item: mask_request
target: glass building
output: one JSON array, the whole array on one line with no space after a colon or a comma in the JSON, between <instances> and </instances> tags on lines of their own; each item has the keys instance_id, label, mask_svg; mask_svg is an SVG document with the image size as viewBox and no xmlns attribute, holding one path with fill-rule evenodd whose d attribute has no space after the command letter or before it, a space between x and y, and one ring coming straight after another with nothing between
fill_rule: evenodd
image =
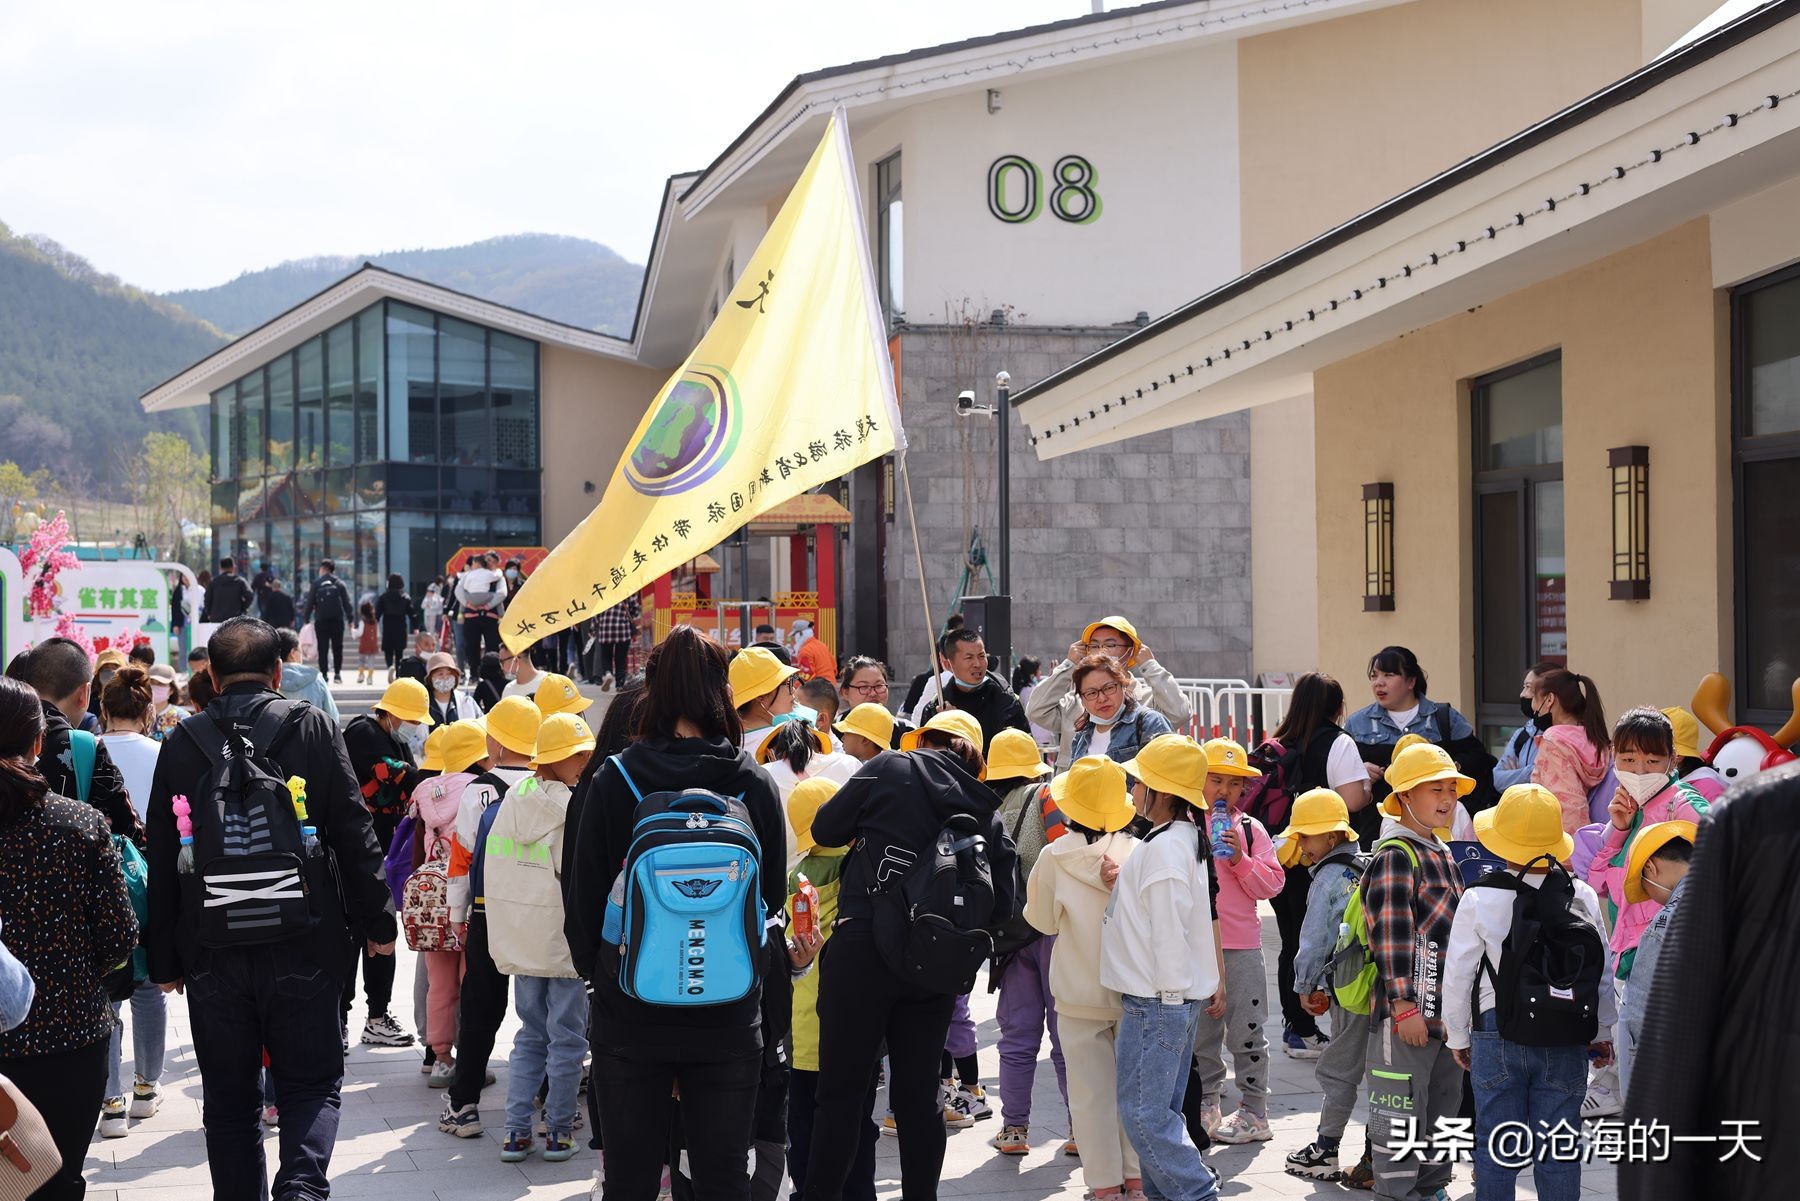
<instances>
[{"instance_id":1,"label":"glass building","mask_svg":"<svg viewBox=\"0 0 1800 1201\"><path fill-rule=\"evenodd\" d=\"M388 572L400 572L416 597L462 547L540 545L539 345L530 340L393 300L383 299L211 394L212 517L217 551L253 565L265 558L299 593L316 573L319 560L331 556L357 595L380 588Z\"/></svg>"}]
</instances>

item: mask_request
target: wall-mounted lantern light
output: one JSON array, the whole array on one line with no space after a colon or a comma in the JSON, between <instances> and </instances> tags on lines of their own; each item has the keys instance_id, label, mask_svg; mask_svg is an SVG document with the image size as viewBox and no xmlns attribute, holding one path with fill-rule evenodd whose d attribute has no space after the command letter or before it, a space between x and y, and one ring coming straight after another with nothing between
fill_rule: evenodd
<instances>
[{"instance_id":1,"label":"wall-mounted lantern light","mask_svg":"<svg viewBox=\"0 0 1800 1201\"><path fill-rule=\"evenodd\" d=\"M1365 532L1365 574L1364 611L1393 611L1395 606L1394 545L1394 492L1392 482L1364 484L1362 490Z\"/></svg>"},{"instance_id":2,"label":"wall-mounted lantern light","mask_svg":"<svg viewBox=\"0 0 1800 1201\"><path fill-rule=\"evenodd\" d=\"M1648 449L1644 446L1627 446L1608 449L1612 506L1612 553L1610 598L1617 600L1644 600L1650 597L1648 514Z\"/></svg>"}]
</instances>

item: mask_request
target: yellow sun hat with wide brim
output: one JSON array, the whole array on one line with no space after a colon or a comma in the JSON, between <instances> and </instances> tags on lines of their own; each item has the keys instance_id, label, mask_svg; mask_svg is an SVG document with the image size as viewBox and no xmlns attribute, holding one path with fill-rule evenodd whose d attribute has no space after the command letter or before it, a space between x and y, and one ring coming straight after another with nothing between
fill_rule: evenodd
<instances>
[{"instance_id":1,"label":"yellow sun hat with wide brim","mask_svg":"<svg viewBox=\"0 0 1800 1201\"><path fill-rule=\"evenodd\" d=\"M432 738L441 738L439 751L442 762L441 770L447 773L466 772L473 765L488 756L487 736L484 726L477 721L465 719L446 724L433 733Z\"/></svg>"},{"instance_id":2,"label":"yellow sun hat with wide brim","mask_svg":"<svg viewBox=\"0 0 1800 1201\"><path fill-rule=\"evenodd\" d=\"M1692 845L1697 839L1697 824L1685 821L1664 821L1643 826L1631 843L1627 858L1624 885L1625 900L1629 903L1640 903L1651 899L1644 885L1643 874L1650 858L1667 843L1676 838L1686 839Z\"/></svg>"},{"instance_id":3,"label":"yellow sun hat with wide brim","mask_svg":"<svg viewBox=\"0 0 1800 1201\"><path fill-rule=\"evenodd\" d=\"M731 661L728 674L733 706L740 708L763 696L771 694L785 681L798 674L798 668L784 664L769 650L754 646L740 651Z\"/></svg>"},{"instance_id":4,"label":"yellow sun hat with wide brim","mask_svg":"<svg viewBox=\"0 0 1800 1201\"><path fill-rule=\"evenodd\" d=\"M1203 748L1185 735L1170 733L1158 736L1142 746L1132 760L1122 765L1125 772L1155 791L1179 797L1195 806L1205 806L1204 789L1209 761Z\"/></svg>"},{"instance_id":5,"label":"yellow sun hat with wide brim","mask_svg":"<svg viewBox=\"0 0 1800 1201\"><path fill-rule=\"evenodd\" d=\"M777 725L761 740L753 757L758 764L766 764L772 760L772 743L782 728L781 724ZM826 734L815 727L813 731L813 742L818 752L826 754L832 753L833 749L830 739Z\"/></svg>"},{"instance_id":6,"label":"yellow sun hat with wide brim","mask_svg":"<svg viewBox=\"0 0 1800 1201\"><path fill-rule=\"evenodd\" d=\"M864 702L854 707L845 716L833 722L833 728L840 733L854 733L867 739L882 751L892 747L895 721L893 714L879 704Z\"/></svg>"},{"instance_id":7,"label":"yellow sun hat with wide brim","mask_svg":"<svg viewBox=\"0 0 1800 1201\"><path fill-rule=\"evenodd\" d=\"M809 854L817 845L812 836L812 825L817 812L839 791L840 783L823 777L813 777L799 782L790 793L785 803L786 817L794 836L796 853L803 856Z\"/></svg>"},{"instance_id":8,"label":"yellow sun hat with wide brim","mask_svg":"<svg viewBox=\"0 0 1800 1201\"><path fill-rule=\"evenodd\" d=\"M1115 615L1102 618L1087 625L1082 632L1081 641L1090 644L1096 631L1102 628L1113 628L1124 634L1131 644L1133 655L1142 643L1134 625L1124 617Z\"/></svg>"},{"instance_id":9,"label":"yellow sun hat with wide brim","mask_svg":"<svg viewBox=\"0 0 1800 1201\"><path fill-rule=\"evenodd\" d=\"M1203 747L1207 758L1209 774L1213 774L1246 778L1261 778L1262 772L1248 764L1248 754L1240 744L1228 738L1218 738L1207 741Z\"/></svg>"},{"instance_id":10,"label":"yellow sun hat with wide brim","mask_svg":"<svg viewBox=\"0 0 1800 1201\"><path fill-rule=\"evenodd\" d=\"M1384 775L1384 779L1394 793L1382 802L1382 811L1389 816L1400 817L1401 811L1397 796L1423 784L1440 780L1455 780L1457 797L1465 797L1474 790L1476 782L1459 771L1453 758L1441 747L1429 742L1421 741L1398 749Z\"/></svg>"},{"instance_id":11,"label":"yellow sun hat with wide brim","mask_svg":"<svg viewBox=\"0 0 1800 1201\"><path fill-rule=\"evenodd\" d=\"M1052 773L1052 769L1043 760L1040 749L1031 735L1023 731L1009 728L996 733L988 748L986 756L988 783L996 783L1018 779L1037 779Z\"/></svg>"},{"instance_id":12,"label":"yellow sun hat with wide brim","mask_svg":"<svg viewBox=\"0 0 1800 1201\"><path fill-rule=\"evenodd\" d=\"M584 712L594 704L594 700L582 694L569 677L556 673L544 673L540 681L539 686L533 695L535 703L546 718L558 714Z\"/></svg>"},{"instance_id":13,"label":"yellow sun hat with wide brim","mask_svg":"<svg viewBox=\"0 0 1800 1201\"><path fill-rule=\"evenodd\" d=\"M531 766L538 767L560 762L580 753L593 751L596 746L595 736L587 724L577 713L557 713L546 717L541 724Z\"/></svg>"},{"instance_id":14,"label":"yellow sun hat with wide brim","mask_svg":"<svg viewBox=\"0 0 1800 1201\"><path fill-rule=\"evenodd\" d=\"M1677 760L1699 757L1699 726L1696 718L1684 708L1672 707L1660 710L1671 723L1673 735L1673 753Z\"/></svg>"},{"instance_id":15,"label":"yellow sun hat with wide brim","mask_svg":"<svg viewBox=\"0 0 1800 1201\"><path fill-rule=\"evenodd\" d=\"M1574 838L1563 829L1561 803L1555 795L1540 785L1527 783L1508 787L1495 806L1476 815L1473 824L1477 839L1483 847L1510 863L1524 865L1546 854L1565 864L1574 851Z\"/></svg>"},{"instance_id":16,"label":"yellow sun hat with wide brim","mask_svg":"<svg viewBox=\"0 0 1800 1201\"><path fill-rule=\"evenodd\" d=\"M486 715L486 735L514 754L531 756L536 753L538 735L543 719L542 713L528 696L515 695L501 699Z\"/></svg>"},{"instance_id":17,"label":"yellow sun hat with wide brim","mask_svg":"<svg viewBox=\"0 0 1800 1201\"><path fill-rule=\"evenodd\" d=\"M442 752L445 736L451 727L448 723L434 728L426 737L418 766L423 770L441 772L446 771Z\"/></svg>"},{"instance_id":18,"label":"yellow sun hat with wide brim","mask_svg":"<svg viewBox=\"0 0 1800 1201\"><path fill-rule=\"evenodd\" d=\"M1339 832L1355 835L1355 831L1350 824L1348 807L1342 796L1334 790L1326 788L1313 788L1295 798L1290 810L1288 824L1278 837L1290 839Z\"/></svg>"},{"instance_id":19,"label":"yellow sun hat with wide brim","mask_svg":"<svg viewBox=\"0 0 1800 1201\"><path fill-rule=\"evenodd\" d=\"M429 697L424 684L415 679L403 678L389 684L380 699L373 708L388 713L405 721L422 723L428 726L434 724L429 707Z\"/></svg>"},{"instance_id":20,"label":"yellow sun hat with wide brim","mask_svg":"<svg viewBox=\"0 0 1800 1201\"><path fill-rule=\"evenodd\" d=\"M946 710L936 714L923 725L903 735L900 742L900 750L907 752L916 750L925 731L940 731L960 737L969 742L979 750L983 749L985 740L979 723L973 715L961 710Z\"/></svg>"},{"instance_id":21,"label":"yellow sun hat with wide brim","mask_svg":"<svg viewBox=\"0 0 1800 1201\"><path fill-rule=\"evenodd\" d=\"M1104 755L1089 755L1076 760L1068 771L1054 778L1050 785L1050 795L1067 819L1085 828L1109 833L1122 829L1132 821L1136 811L1129 798L1127 776L1124 768Z\"/></svg>"}]
</instances>

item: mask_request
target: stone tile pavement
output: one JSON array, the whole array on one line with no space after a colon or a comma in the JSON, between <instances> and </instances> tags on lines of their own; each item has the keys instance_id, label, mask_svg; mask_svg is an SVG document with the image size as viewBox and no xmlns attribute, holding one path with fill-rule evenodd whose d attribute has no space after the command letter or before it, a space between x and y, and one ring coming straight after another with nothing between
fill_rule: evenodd
<instances>
[{"instance_id":1,"label":"stone tile pavement","mask_svg":"<svg viewBox=\"0 0 1800 1201\"><path fill-rule=\"evenodd\" d=\"M579 1198L587 1192L596 1160L585 1151L566 1164L501 1164L496 1133L461 1141L434 1127L443 1092L426 1088L418 1050L353 1046L345 1084L341 1127L332 1173L334 1196L389 1201L501 1201ZM172 998L164 1107L156 1117L134 1125L129 1137L92 1143L86 1174L93 1201L187 1201L210 1192L200 1118L200 1084L191 1049L185 999ZM987 1143L1000 1126L999 1116L951 1134L939 1193L944 1196L1079 1200L1084 1190L1078 1161L1058 1153L1069 1131L1045 1044L1035 1088L1031 1154L1021 1159L998 1156ZM1222 1177L1221 1197L1348 1197L1356 1195L1336 1185L1300 1181L1282 1173L1283 1156L1311 1140L1319 1104L1311 1066L1276 1053L1271 1077L1273 1142L1218 1150L1210 1159ZM981 1033L983 1078L998 1109L993 997L981 993L972 1002ZM518 1024L509 1018L500 1035L493 1067L501 1079L484 1093L484 1110L497 1120L502 1110L507 1069L503 1058ZM411 987L416 958L402 948L396 985L396 1014L411 1029ZM883 1198L899 1196L897 1146L884 1137L878 1167L878 1191ZM1584 1195L1598 1199L1616 1197L1612 1169L1600 1164L1583 1170ZM1449 1194L1458 1200L1472 1196L1468 1168L1461 1167ZM1360 1113L1345 1138L1347 1147L1361 1142ZM1273 964L1273 917L1263 923ZM1520 1197L1534 1196L1528 1179L1521 1179ZM361 1030L361 1008L352 1013L352 1030ZM273 1162L276 1136L269 1135L268 1151Z\"/></svg>"}]
</instances>

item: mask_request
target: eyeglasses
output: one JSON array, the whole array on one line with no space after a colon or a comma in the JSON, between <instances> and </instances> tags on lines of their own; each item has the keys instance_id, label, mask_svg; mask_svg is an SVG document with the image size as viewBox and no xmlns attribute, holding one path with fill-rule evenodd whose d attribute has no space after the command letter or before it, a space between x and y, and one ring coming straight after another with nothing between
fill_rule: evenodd
<instances>
[{"instance_id":1,"label":"eyeglasses","mask_svg":"<svg viewBox=\"0 0 1800 1201\"><path fill-rule=\"evenodd\" d=\"M1078 694L1083 701L1095 702L1105 700L1117 695L1120 691L1120 686L1116 681L1112 681L1098 688L1083 690Z\"/></svg>"},{"instance_id":2,"label":"eyeglasses","mask_svg":"<svg viewBox=\"0 0 1800 1201\"><path fill-rule=\"evenodd\" d=\"M1089 647L1111 656L1117 657L1120 653L1130 649L1131 644L1123 641L1090 642Z\"/></svg>"},{"instance_id":3,"label":"eyeglasses","mask_svg":"<svg viewBox=\"0 0 1800 1201\"><path fill-rule=\"evenodd\" d=\"M885 681L877 681L872 683L844 685L843 691L866 695L876 693L886 693L889 689L889 684Z\"/></svg>"}]
</instances>

